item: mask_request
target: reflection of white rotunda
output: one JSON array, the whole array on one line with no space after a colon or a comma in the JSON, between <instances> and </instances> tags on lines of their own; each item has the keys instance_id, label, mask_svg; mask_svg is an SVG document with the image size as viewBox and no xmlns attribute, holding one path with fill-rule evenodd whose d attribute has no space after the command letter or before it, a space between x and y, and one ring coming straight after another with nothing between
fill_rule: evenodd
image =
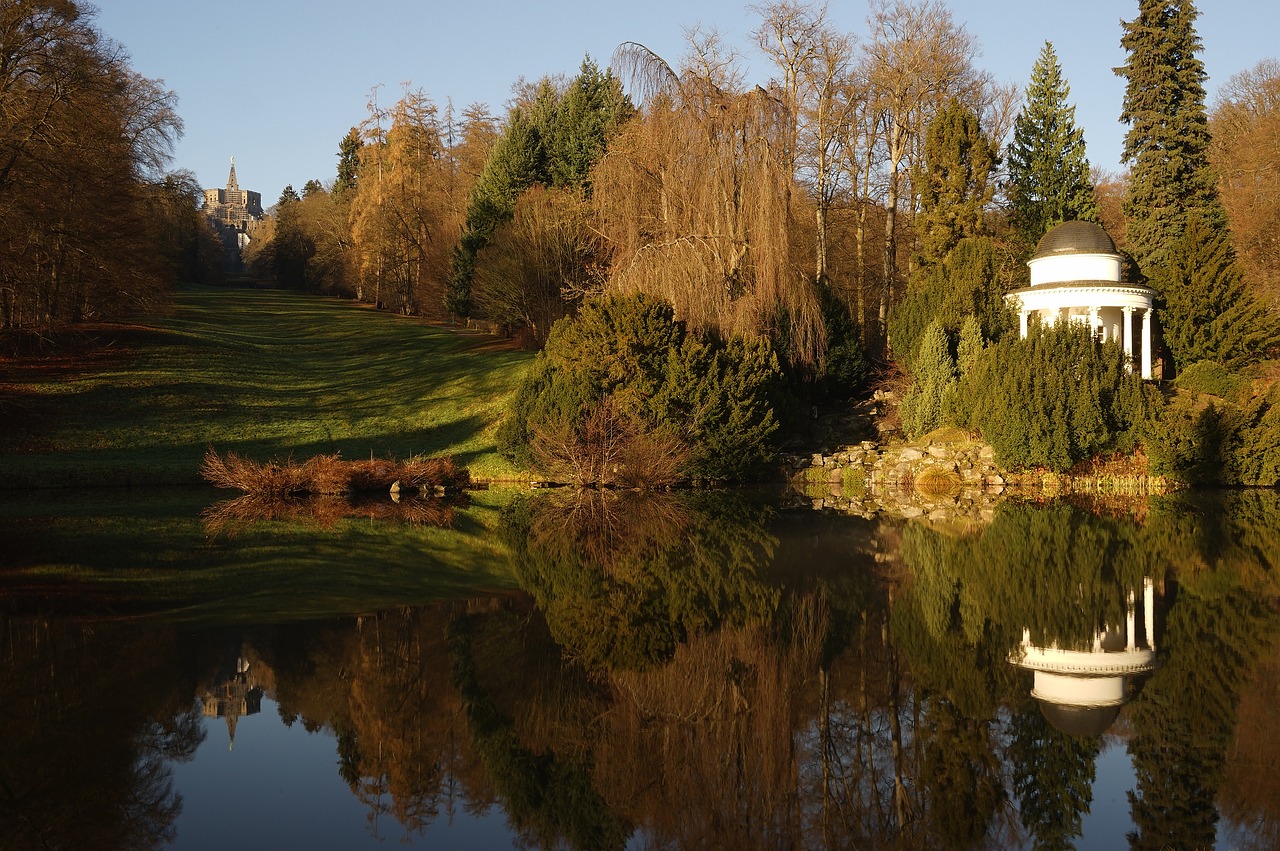
<instances>
[{"instance_id":1,"label":"reflection of white rotunda","mask_svg":"<svg viewBox=\"0 0 1280 851\"><path fill-rule=\"evenodd\" d=\"M1087 326L1102 341L1118 341L1131 362L1138 357L1142 378L1152 378L1152 309L1155 291L1144 285L1121 283L1121 256L1103 228L1092 222L1070 221L1051 228L1040 241L1030 262L1030 286L1010 293L1005 297L1019 313L1021 337L1027 337L1029 317L1034 314L1045 324L1067 321ZM1140 323L1140 331L1135 340L1135 323Z\"/></svg>"},{"instance_id":2,"label":"reflection of white rotunda","mask_svg":"<svg viewBox=\"0 0 1280 851\"><path fill-rule=\"evenodd\" d=\"M1103 630L1096 635L1091 648L1084 650L1067 650L1056 647L1040 647L1032 644L1029 630L1025 631L1020 649L1010 656L1010 661L1019 667L1034 671L1034 684L1031 695L1039 701L1042 712L1054 727L1063 732L1079 735L1100 735L1108 729L1118 715L1120 707L1127 699L1126 688L1128 676L1151 672L1157 665L1154 635L1154 584L1147 578L1144 587L1141 622L1137 619L1136 602L1131 596L1123 634L1118 630Z\"/></svg>"}]
</instances>

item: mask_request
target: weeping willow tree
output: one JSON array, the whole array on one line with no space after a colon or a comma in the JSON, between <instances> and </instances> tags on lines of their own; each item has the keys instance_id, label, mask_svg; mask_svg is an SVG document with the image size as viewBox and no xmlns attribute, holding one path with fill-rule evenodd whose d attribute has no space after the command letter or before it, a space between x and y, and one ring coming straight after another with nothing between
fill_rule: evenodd
<instances>
[{"instance_id":1,"label":"weeping willow tree","mask_svg":"<svg viewBox=\"0 0 1280 851\"><path fill-rule=\"evenodd\" d=\"M770 335L793 363L816 364L822 356L824 341L819 302L811 280L791 259L790 209L792 176L786 165L787 112L782 99L759 87L745 91L733 57L722 49L715 34L693 33L691 52L679 73L642 45L627 42L615 54L614 65L633 88L633 99L642 104L640 115L623 129L598 167L593 199L613 255L608 287L621 292L641 291L667 299L690 328L712 331L723 337Z\"/></svg>"}]
</instances>

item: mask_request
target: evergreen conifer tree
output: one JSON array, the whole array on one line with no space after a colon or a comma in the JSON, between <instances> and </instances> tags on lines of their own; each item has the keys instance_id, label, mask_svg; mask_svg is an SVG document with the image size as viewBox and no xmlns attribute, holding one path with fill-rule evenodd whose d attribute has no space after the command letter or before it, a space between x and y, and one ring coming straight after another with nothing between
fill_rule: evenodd
<instances>
[{"instance_id":1,"label":"evergreen conifer tree","mask_svg":"<svg viewBox=\"0 0 1280 851\"><path fill-rule=\"evenodd\" d=\"M1028 252L1051 227L1066 221L1097 221L1098 215L1082 129L1075 124L1075 106L1067 102L1070 91L1052 44L1046 41L1033 68L1025 105L1015 120L1013 139L1005 152L1008 174L1007 193L1010 205L1010 221Z\"/></svg>"},{"instance_id":2,"label":"evergreen conifer tree","mask_svg":"<svg viewBox=\"0 0 1280 851\"><path fill-rule=\"evenodd\" d=\"M940 426L950 408L951 400L957 385L956 366L951 354L948 336L940 323L935 320L926 327L913 360L915 372L915 384L901 402L901 415L904 429L909 437L914 439Z\"/></svg>"},{"instance_id":3,"label":"evergreen conifer tree","mask_svg":"<svg viewBox=\"0 0 1280 851\"><path fill-rule=\"evenodd\" d=\"M338 161L337 174L334 186L334 193L342 193L355 188L358 178L360 158L361 141L359 129L353 126L340 142L338 153Z\"/></svg>"},{"instance_id":4,"label":"evergreen conifer tree","mask_svg":"<svg viewBox=\"0 0 1280 851\"><path fill-rule=\"evenodd\" d=\"M458 316L469 316L472 308L471 287L477 252L487 244L497 228L512 218L520 194L534 184L589 191L589 173L616 129L632 110L618 80L609 73L602 74L589 57L562 96L550 80L543 80L535 89L531 104L511 110L506 130L493 148L471 195L463 233L453 252L446 302L447 308Z\"/></svg>"},{"instance_id":5,"label":"evergreen conifer tree","mask_svg":"<svg viewBox=\"0 0 1280 851\"><path fill-rule=\"evenodd\" d=\"M1246 287L1226 231L1210 227L1200 215L1191 215L1181 236L1169 247L1164 264L1156 270L1153 282L1161 293L1164 305L1158 312L1165 339L1179 369L1203 360L1216 361L1233 370L1263 358L1269 348L1280 344L1280 334L1269 311Z\"/></svg>"},{"instance_id":6,"label":"evergreen conifer tree","mask_svg":"<svg viewBox=\"0 0 1280 851\"><path fill-rule=\"evenodd\" d=\"M991 200L994 192L988 178L997 161L997 151L981 128L977 115L959 100L953 97L928 127L925 142L923 167L913 176L920 194L920 212L915 223L923 244L923 261L925 265L942 261L962 238L981 236L984 210Z\"/></svg>"},{"instance_id":7,"label":"evergreen conifer tree","mask_svg":"<svg viewBox=\"0 0 1280 851\"><path fill-rule=\"evenodd\" d=\"M1124 23L1121 43L1128 53L1125 65L1114 70L1127 80L1121 120L1130 126L1124 139L1123 161L1131 164L1131 177L1123 205L1130 248L1148 274L1162 263L1169 246L1182 234L1188 214L1197 210L1211 229L1219 230L1227 225L1208 160L1210 138L1203 85L1208 76L1198 54L1201 44L1193 24L1198 14L1191 0L1140 0L1138 18Z\"/></svg>"}]
</instances>

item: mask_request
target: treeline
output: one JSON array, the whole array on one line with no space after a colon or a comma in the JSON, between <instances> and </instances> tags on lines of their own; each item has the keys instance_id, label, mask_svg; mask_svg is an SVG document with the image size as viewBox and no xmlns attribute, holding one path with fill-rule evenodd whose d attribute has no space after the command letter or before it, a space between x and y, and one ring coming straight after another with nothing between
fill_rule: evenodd
<instances>
[{"instance_id":1,"label":"treeline","mask_svg":"<svg viewBox=\"0 0 1280 851\"><path fill-rule=\"evenodd\" d=\"M980 431L995 444L1010 417L946 402L953 384L965 398L1003 397L1035 411L1018 434L1051 434L1042 451L1015 462L1063 468L1092 453L1123 449L1187 431L1160 398L1135 389L1118 351L1103 366L1036 352L1045 345L1097 358L1074 341L1020 342L1003 295L1029 281L1025 262L1046 230L1065 220L1099 221L1126 255L1126 279L1155 287L1163 364L1174 373L1207 361L1238 373L1274 354L1277 342L1274 245L1280 72L1268 61L1232 80L1211 112L1190 0L1144 0L1122 28L1126 176L1098 176L1090 166L1056 51L1046 42L1022 98L975 65L979 44L939 0L874 0L862 34L840 31L822 5L784 1L753 8L755 44L774 72L765 85L748 85L741 57L712 30L692 30L685 55L669 61L640 44L623 43L603 70L587 57L576 75L518 84L503 117L475 104L459 112L409 85L388 109L375 88L366 119L339 142L336 178L284 189L275 214L247 250L251 269L283 286L355 298L388 310L492 328L539 348L590 302L611 299L618 317L645 315L650 297L669 304L675 335L706 346L720 364L732 351L777 366L725 365L720 374L756 374L752 422L729 416L741 436L768 430L784 397L789 411L848 399L878 380L900 392L908 434L950 422ZM5 114L22 117L1 127L0 210L5 217L1 280L5 328L89 317L153 302L168 278L205 276L215 243L194 208L199 192L188 176L159 173L179 125L169 92L127 70L119 51L94 32L74 5L22 2L5 6ZM653 454L644 433L660 426L682 437L673 457L705 459L696 409L678 423L616 403L639 389L611 378L578 386L576 414L555 416L557 440L579 459L590 423L620 423ZM1061 411L1096 406L1074 373L1094 369L1118 407L1068 426ZM1265 388L1244 419L1271 437L1271 398ZM999 364L960 375L974 358ZM1173 409L1199 414L1204 400Z\"/></svg>"},{"instance_id":2,"label":"treeline","mask_svg":"<svg viewBox=\"0 0 1280 851\"><path fill-rule=\"evenodd\" d=\"M186 172L164 174L174 141L182 131L174 94L132 70L125 50L94 28L91 8L68 0L11 0L0 7L0 331L10 336L48 337L65 323L100 319L160 304L174 278L202 279L221 267L221 246L198 211L202 193L193 175Z\"/></svg>"},{"instance_id":3,"label":"treeline","mask_svg":"<svg viewBox=\"0 0 1280 851\"><path fill-rule=\"evenodd\" d=\"M574 315L585 298L640 292L664 298L694 333L769 339L792 380L846 396L866 386L870 361L897 364L909 386L922 331L934 320L943 325L954 357L960 322L971 314L992 343L1012 329L1002 295L1027 280L1025 261L1052 225L1078 219L1102 222L1129 258L1129 276L1149 279L1163 295L1160 321L1171 341L1200 321L1197 307L1216 303L1251 340L1225 358L1250 361L1265 356L1275 339L1256 329L1269 321L1273 261L1261 233L1278 207L1242 176L1274 130L1276 73L1267 63L1231 82L1211 116L1206 108L1194 6L1185 0L1142 3L1121 38L1132 59L1118 72L1129 81L1121 121L1131 125L1125 148L1131 176L1095 179L1053 44L1045 43L1022 100L975 65L978 43L939 1L877 0L861 37L839 30L819 5L783 2L756 8L755 43L775 71L766 85L747 85L740 57L713 31L693 31L685 55L673 63L636 43L623 44L603 72L588 58L576 77L519 85L503 119L475 105L459 116L412 89L388 111L378 107L341 142L337 179L328 187L311 180L300 195L286 188L271 240L257 257L258 269L288 286L354 296L393 310L490 324L541 345L557 319ZM1181 280L1172 253L1194 215L1205 223L1183 255L1239 233L1215 279ZM1246 284L1224 304L1211 291L1239 268ZM1171 342L1168 363L1184 366L1204 358Z\"/></svg>"},{"instance_id":4,"label":"treeline","mask_svg":"<svg viewBox=\"0 0 1280 851\"><path fill-rule=\"evenodd\" d=\"M369 118L342 142L338 177L328 189L315 182L299 196L287 189L273 240L258 257L259 268L292 286L357 296L392 309L492 323L542 343L556 319L573 313L585 297L641 291L667 299L695 331L769 337L789 362L818 375L851 326L870 344L883 343L882 331L911 266L912 222L919 203L919 171L926 128L953 99L980 118L992 138L1004 137L1012 117L1013 93L973 65L978 44L940 3L877 3L865 42L838 30L821 7L781 2L759 10L756 40L777 71L767 86L747 85L741 58L712 31L692 32L686 56L669 60L631 42L620 47L606 71L588 59L572 79L549 78L519 86L502 120L473 105L459 117L411 89L389 112L372 105Z\"/></svg>"}]
</instances>

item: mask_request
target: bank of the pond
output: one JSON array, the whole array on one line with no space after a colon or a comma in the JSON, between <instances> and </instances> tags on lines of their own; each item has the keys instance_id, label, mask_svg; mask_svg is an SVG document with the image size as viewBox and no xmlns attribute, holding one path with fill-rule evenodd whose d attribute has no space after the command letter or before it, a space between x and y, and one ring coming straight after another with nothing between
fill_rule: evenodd
<instances>
[{"instance_id":1,"label":"bank of the pond","mask_svg":"<svg viewBox=\"0 0 1280 851\"><path fill-rule=\"evenodd\" d=\"M209 447L258 459L338 453L348 459L451 455L480 481L522 478L495 450L496 423L532 357L489 336L430 326L417 319L353 307L350 303L286 291L190 287L176 293L174 312L147 325L103 326L93 330L97 340L80 355L6 362L0 378L0 488L123 486L198 484L201 459Z\"/></svg>"},{"instance_id":2,"label":"bank of the pond","mask_svg":"<svg viewBox=\"0 0 1280 851\"><path fill-rule=\"evenodd\" d=\"M995 504L1008 493L1037 498L1079 494L1141 498L1174 490L1178 486L1164 477L1150 476L1138 465L1122 462L1105 463L1067 473L1038 470L1008 471L997 466L992 446L954 429L942 429L915 441L864 441L832 451L783 458L793 488L818 508L828 508L866 517L887 513L911 519L921 517L942 523L953 520L990 521Z\"/></svg>"}]
</instances>

